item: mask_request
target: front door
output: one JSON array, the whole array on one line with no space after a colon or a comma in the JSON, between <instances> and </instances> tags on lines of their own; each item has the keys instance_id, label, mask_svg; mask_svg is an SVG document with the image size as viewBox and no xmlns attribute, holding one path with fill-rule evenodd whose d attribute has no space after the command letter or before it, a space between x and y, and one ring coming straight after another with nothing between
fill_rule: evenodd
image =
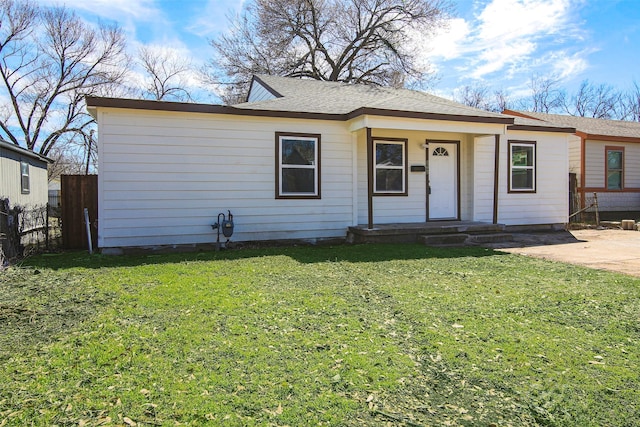
<instances>
[{"instance_id":1,"label":"front door","mask_svg":"<svg viewBox=\"0 0 640 427\"><path fill-rule=\"evenodd\" d=\"M446 142L428 141L427 149L428 179L428 190L430 188L428 207L428 220L459 219L458 208L458 142Z\"/></svg>"}]
</instances>

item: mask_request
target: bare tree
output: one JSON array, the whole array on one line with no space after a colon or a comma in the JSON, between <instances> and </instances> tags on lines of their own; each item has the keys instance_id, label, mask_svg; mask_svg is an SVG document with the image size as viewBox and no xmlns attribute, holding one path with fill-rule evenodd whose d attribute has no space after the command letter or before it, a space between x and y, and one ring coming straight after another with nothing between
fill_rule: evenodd
<instances>
[{"instance_id":1,"label":"bare tree","mask_svg":"<svg viewBox=\"0 0 640 427\"><path fill-rule=\"evenodd\" d=\"M138 60L146 75L146 84L142 91L142 97L158 100L187 101L191 101L192 97L188 89L188 75L192 69L191 61L187 58L170 49L148 46L143 46L138 51Z\"/></svg>"},{"instance_id":2,"label":"bare tree","mask_svg":"<svg viewBox=\"0 0 640 427\"><path fill-rule=\"evenodd\" d=\"M612 86L606 84L594 85L587 80L583 80L576 93L571 96L569 102L564 101L564 108L567 113L574 116L589 117L605 119L611 119L619 117L618 111L621 106L622 94Z\"/></svg>"},{"instance_id":3,"label":"bare tree","mask_svg":"<svg viewBox=\"0 0 640 427\"><path fill-rule=\"evenodd\" d=\"M65 7L42 8L27 0L0 0L0 77L4 94L9 99L0 116L0 135L12 142L47 156L59 141L70 141L77 135L88 135L93 122L92 118L84 112L84 95L101 95L112 85L119 84L123 79L127 62L124 51L125 43L122 31L116 26L100 25L97 29L91 28Z\"/></svg>"},{"instance_id":4,"label":"bare tree","mask_svg":"<svg viewBox=\"0 0 640 427\"><path fill-rule=\"evenodd\" d=\"M417 51L410 48L407 42L410 30L427 34L444 25L450 9L448 0L252 0L233 22L231 31L210 42L215 50L215 56L207 68L209 80L216 83L228 83L232 86L224 94L225 101L238 101L238 95L246 90L252 74L260 73L334 81L401 86L411 79L422 80L428 73L428 69L416 63Z\"/></svg>"},{"instance_id":5,"label":"bare tree","mask_svg":"<svg viewBox=\"0 0 640 427\"><path fill-rule=\"evenodd\" d=\"M501 112L508 108L509 100L507 95L502 89L493 91L493 93L490 93L490 88L485 85L464 85L458 92L454 98L456 101L469 106L495 112Z\"/></svg>"},{"instance_id":6,"label":"bare tree","mask_svg":"<svg viewBox=\"0 0 640 427\"><path fill-rule=\"evenodd\" d=\"M640 85L634 81L633 86L630 90L624 93L623 94L620 101L621 108L620 113L620 118L623 120L635 121L640 122Z\"/></svg>"},{"instance_id":7,"label":"bare tree","mask_svg":"<svg viewBox=\"0 0 640 427\"><path fill-rule=\"evenodd\" d=\"M554 76L541 76L535 75L530 78L529 86L531 93L531 97L521 100L521 108L529 110L533 112L553 113L559 110L564 103L565 95L564 90L560 88L559 84L560 80Z\"/></svg>"}]
</instances>

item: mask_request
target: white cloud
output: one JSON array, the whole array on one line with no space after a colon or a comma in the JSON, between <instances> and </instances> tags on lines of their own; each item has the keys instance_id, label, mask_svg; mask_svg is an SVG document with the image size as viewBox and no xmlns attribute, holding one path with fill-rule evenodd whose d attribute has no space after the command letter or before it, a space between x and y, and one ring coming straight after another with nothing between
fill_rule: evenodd
<instances>
[{"instance_id":1,"label":"white cloud","mask_svg":"<svg viewBox=\"0 0 640 427\"><path fill-rule=\"evenodd\" d=\"M456 18L449 21L448 28L439 31L432 37L419 35L415 40L422 46L428 46L427 51L429 56L442 58L446 60L455 58L461 55L464 41L468 38L470 31L469 24L464 19Z\"/></svg>"},{"instance_id":2,"label":"white cloud","mask_svg":"<svg viewBox=\"0 0 640 427\"><path fill-rule=\"evenodd\" d=\"M228 16L232 16L240 12L246 0L208 0L205 6L199 9L193 19L193 23L185 29L198 37L211 37L217 33L225 30L228 25Z\"/></svg>"},{"instance_id":3,"label":"white cloud","mask_svg":"<svg viewBox=\"0 0 640 427\"><path fill-rule=\"evenodd\" d=\"M463 81L469 78L480 80L490 79L499 81L501 85L508 79L530 75L538 70L534 67L544 65L547 72L560 71L559 75L566 76L574 75L584 70L587 66L586 56L591 52L584 50L577 51L574 43L582 41L587 30L581 27L584 23L575 20L575 12L581 0L475 0L474 7L476 14L466 19L457 18L450 21L449 29L438 33L430 42L434 47L423 54L431 59L437 68L453 70L461 74L457 81Z\"/></svg>"}]
</instances>

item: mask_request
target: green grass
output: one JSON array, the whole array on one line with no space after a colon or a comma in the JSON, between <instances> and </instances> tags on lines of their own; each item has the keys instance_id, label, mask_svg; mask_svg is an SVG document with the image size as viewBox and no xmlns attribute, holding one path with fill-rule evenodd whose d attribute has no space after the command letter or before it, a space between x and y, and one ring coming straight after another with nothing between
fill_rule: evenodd
<instances>
[{"instance_id":1,"label":"green grass","mask_svg":"<svg viewBox=\"0 0 640 427\"><path fill-rule=\"evenodd\" d=\"M415 245L371 245L361 246L270 248L230 252L116 257L71 253L30 258L22 268L0 272L0 426L134 425L327 426L438 426L442 425L495 426L640 426L640 279L480 249L436 249Z\"/></svg>"}]
</instances>

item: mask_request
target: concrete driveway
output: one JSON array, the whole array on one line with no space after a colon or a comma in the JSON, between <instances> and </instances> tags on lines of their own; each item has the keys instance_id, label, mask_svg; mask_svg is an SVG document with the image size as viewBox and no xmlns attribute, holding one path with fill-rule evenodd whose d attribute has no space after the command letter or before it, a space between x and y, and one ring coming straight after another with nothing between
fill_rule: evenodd
<instances>
[{"instance_id":1,"label":"concrete driveway","mask_svg":"<svg viewBox=\"0 0 640 427\"><path fill-rule=\"evenodd\" d=\"M640 277L640 231L635 231L608 229L596 230L586 229L580 230L528 234L520 233L513 233L514 241L500 244L487 245L495 249L508 252L580 265L598 269L603 269Z\"/></svg>"}]
</instances>

